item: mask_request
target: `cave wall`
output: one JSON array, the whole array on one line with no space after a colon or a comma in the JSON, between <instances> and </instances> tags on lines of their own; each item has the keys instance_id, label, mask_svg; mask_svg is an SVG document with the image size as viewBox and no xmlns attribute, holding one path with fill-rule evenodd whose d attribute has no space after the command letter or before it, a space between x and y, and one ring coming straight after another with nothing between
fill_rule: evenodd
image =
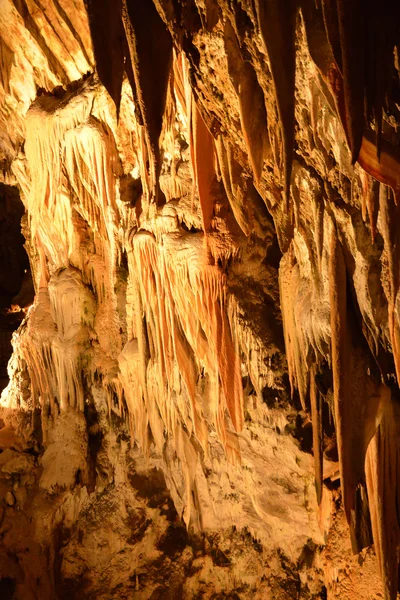
<instances>
[{"instance_id":1,"label":"cave wall","mask_svg":"<svg viewBox=\"0 0 400 600\"><path fill-rule=\"evenodd\" d=\"M396 598L398 568L399 338L397 229L398 157L398 8L389 2L380 12L371 1L359 20L355 3L325 2L125 1L2 1L0 13L1 175L3 184L18 189L26 211L23 226L36 297L13 339L14 351L8 366L10 382L1 397L0 461L1 523L0 583L10 598L94 597L99 598Z\"/></svg>"}]
</instances>

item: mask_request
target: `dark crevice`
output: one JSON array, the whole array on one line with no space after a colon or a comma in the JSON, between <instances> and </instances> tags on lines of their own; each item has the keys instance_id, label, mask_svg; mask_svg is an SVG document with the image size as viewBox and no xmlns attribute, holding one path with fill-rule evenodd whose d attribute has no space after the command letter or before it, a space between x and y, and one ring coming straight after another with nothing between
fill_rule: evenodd
<instances>
[{"instance_id":1,"label":"dark crevice","mask_svg":"<svg viewBox=\"0 0 400 600\"><path fill-rule=\"evenodd\" d=\"M11 340L13 332L18 328L25 315L24 309L32 303L34 295L33 287L28 256L24 248L25 240L21 232L21 219L24 213L24 208L16 188L2 184L0 184L0 393L8 383L7 367L12 351Z\"/></svg>"},{"instance_id":2,"label":"dark crevice","mask_svg":"<svg viewBox=\"0 0 400 600\"><path fill-rule=\"evenodd\" d=\"M5 577L0 579L0 597L4 600L13 600L16 584L15 580L9 577Z\"/></svg>"}]
</instances>

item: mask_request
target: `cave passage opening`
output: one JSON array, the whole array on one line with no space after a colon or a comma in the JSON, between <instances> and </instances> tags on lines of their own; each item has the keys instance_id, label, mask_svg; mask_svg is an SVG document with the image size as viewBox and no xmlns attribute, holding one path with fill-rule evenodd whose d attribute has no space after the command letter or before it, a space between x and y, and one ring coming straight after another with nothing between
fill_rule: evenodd
<instances>
[{"instance_id":1,"label":"cave passage opening","mask_svg":"<svg viewBox=\"0 0 400 600\"><path fill-rule=\"evenodd\" d=\"M33 301L34 291L29 260L27 253L24 246L25 240L21 230L21 219L26 212L17 188L0 183L0 394L8 384L7 365L12 353L11 341L13 332L18 328L24 317L26 310Z\"/></svg>"}]
</instances>

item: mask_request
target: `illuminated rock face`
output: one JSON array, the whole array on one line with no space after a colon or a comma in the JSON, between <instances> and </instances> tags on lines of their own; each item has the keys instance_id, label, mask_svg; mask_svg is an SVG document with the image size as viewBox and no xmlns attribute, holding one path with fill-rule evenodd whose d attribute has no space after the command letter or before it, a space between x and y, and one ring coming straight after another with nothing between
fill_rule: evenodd
<instances>
[{"instance_id":1,"label":"illuminated rock face","mask_svg":"<svg viewBox=\"0 0 400 600\"><path fill-rule=\"evenodd\" d=\"M26 210L23 224L36 298L13 339L14 351L8 366L10 383L1 396L0 463L0 594L6 598L208 598L343 598L396 599L399 543L399 377L398 136L398 9L338 1L246 2L153 0L112 2L49 0L43 3L0 1L0 140L2 185L18 189Z\"/></svg>"}]
</instances>

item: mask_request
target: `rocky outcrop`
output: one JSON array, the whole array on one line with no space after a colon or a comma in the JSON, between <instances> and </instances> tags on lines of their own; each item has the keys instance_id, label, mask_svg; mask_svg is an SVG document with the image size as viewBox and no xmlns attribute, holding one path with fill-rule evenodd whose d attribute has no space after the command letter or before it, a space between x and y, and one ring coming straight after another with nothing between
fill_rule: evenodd
<instances>
[{"instance_id":1,"label":"rocky outcrop","mask_svg":"<svg viewBox=\"0 0 400 600\"><path fill-rule=\"evenodd\" d=\"M2 103L0 109L2 179L6 187L18 189L26 211L23 228L36 296L13 340L14 351L8 366L10 381L1 398L0 461L2 506L0 584L10 598L94 597L99 598L396 598L400 535L398 517L398 259L397 255L398 121L397 7L334 1L249 2L152 0L107 2L3 0L0 12Z\"/></svg>"}]
</instances>

